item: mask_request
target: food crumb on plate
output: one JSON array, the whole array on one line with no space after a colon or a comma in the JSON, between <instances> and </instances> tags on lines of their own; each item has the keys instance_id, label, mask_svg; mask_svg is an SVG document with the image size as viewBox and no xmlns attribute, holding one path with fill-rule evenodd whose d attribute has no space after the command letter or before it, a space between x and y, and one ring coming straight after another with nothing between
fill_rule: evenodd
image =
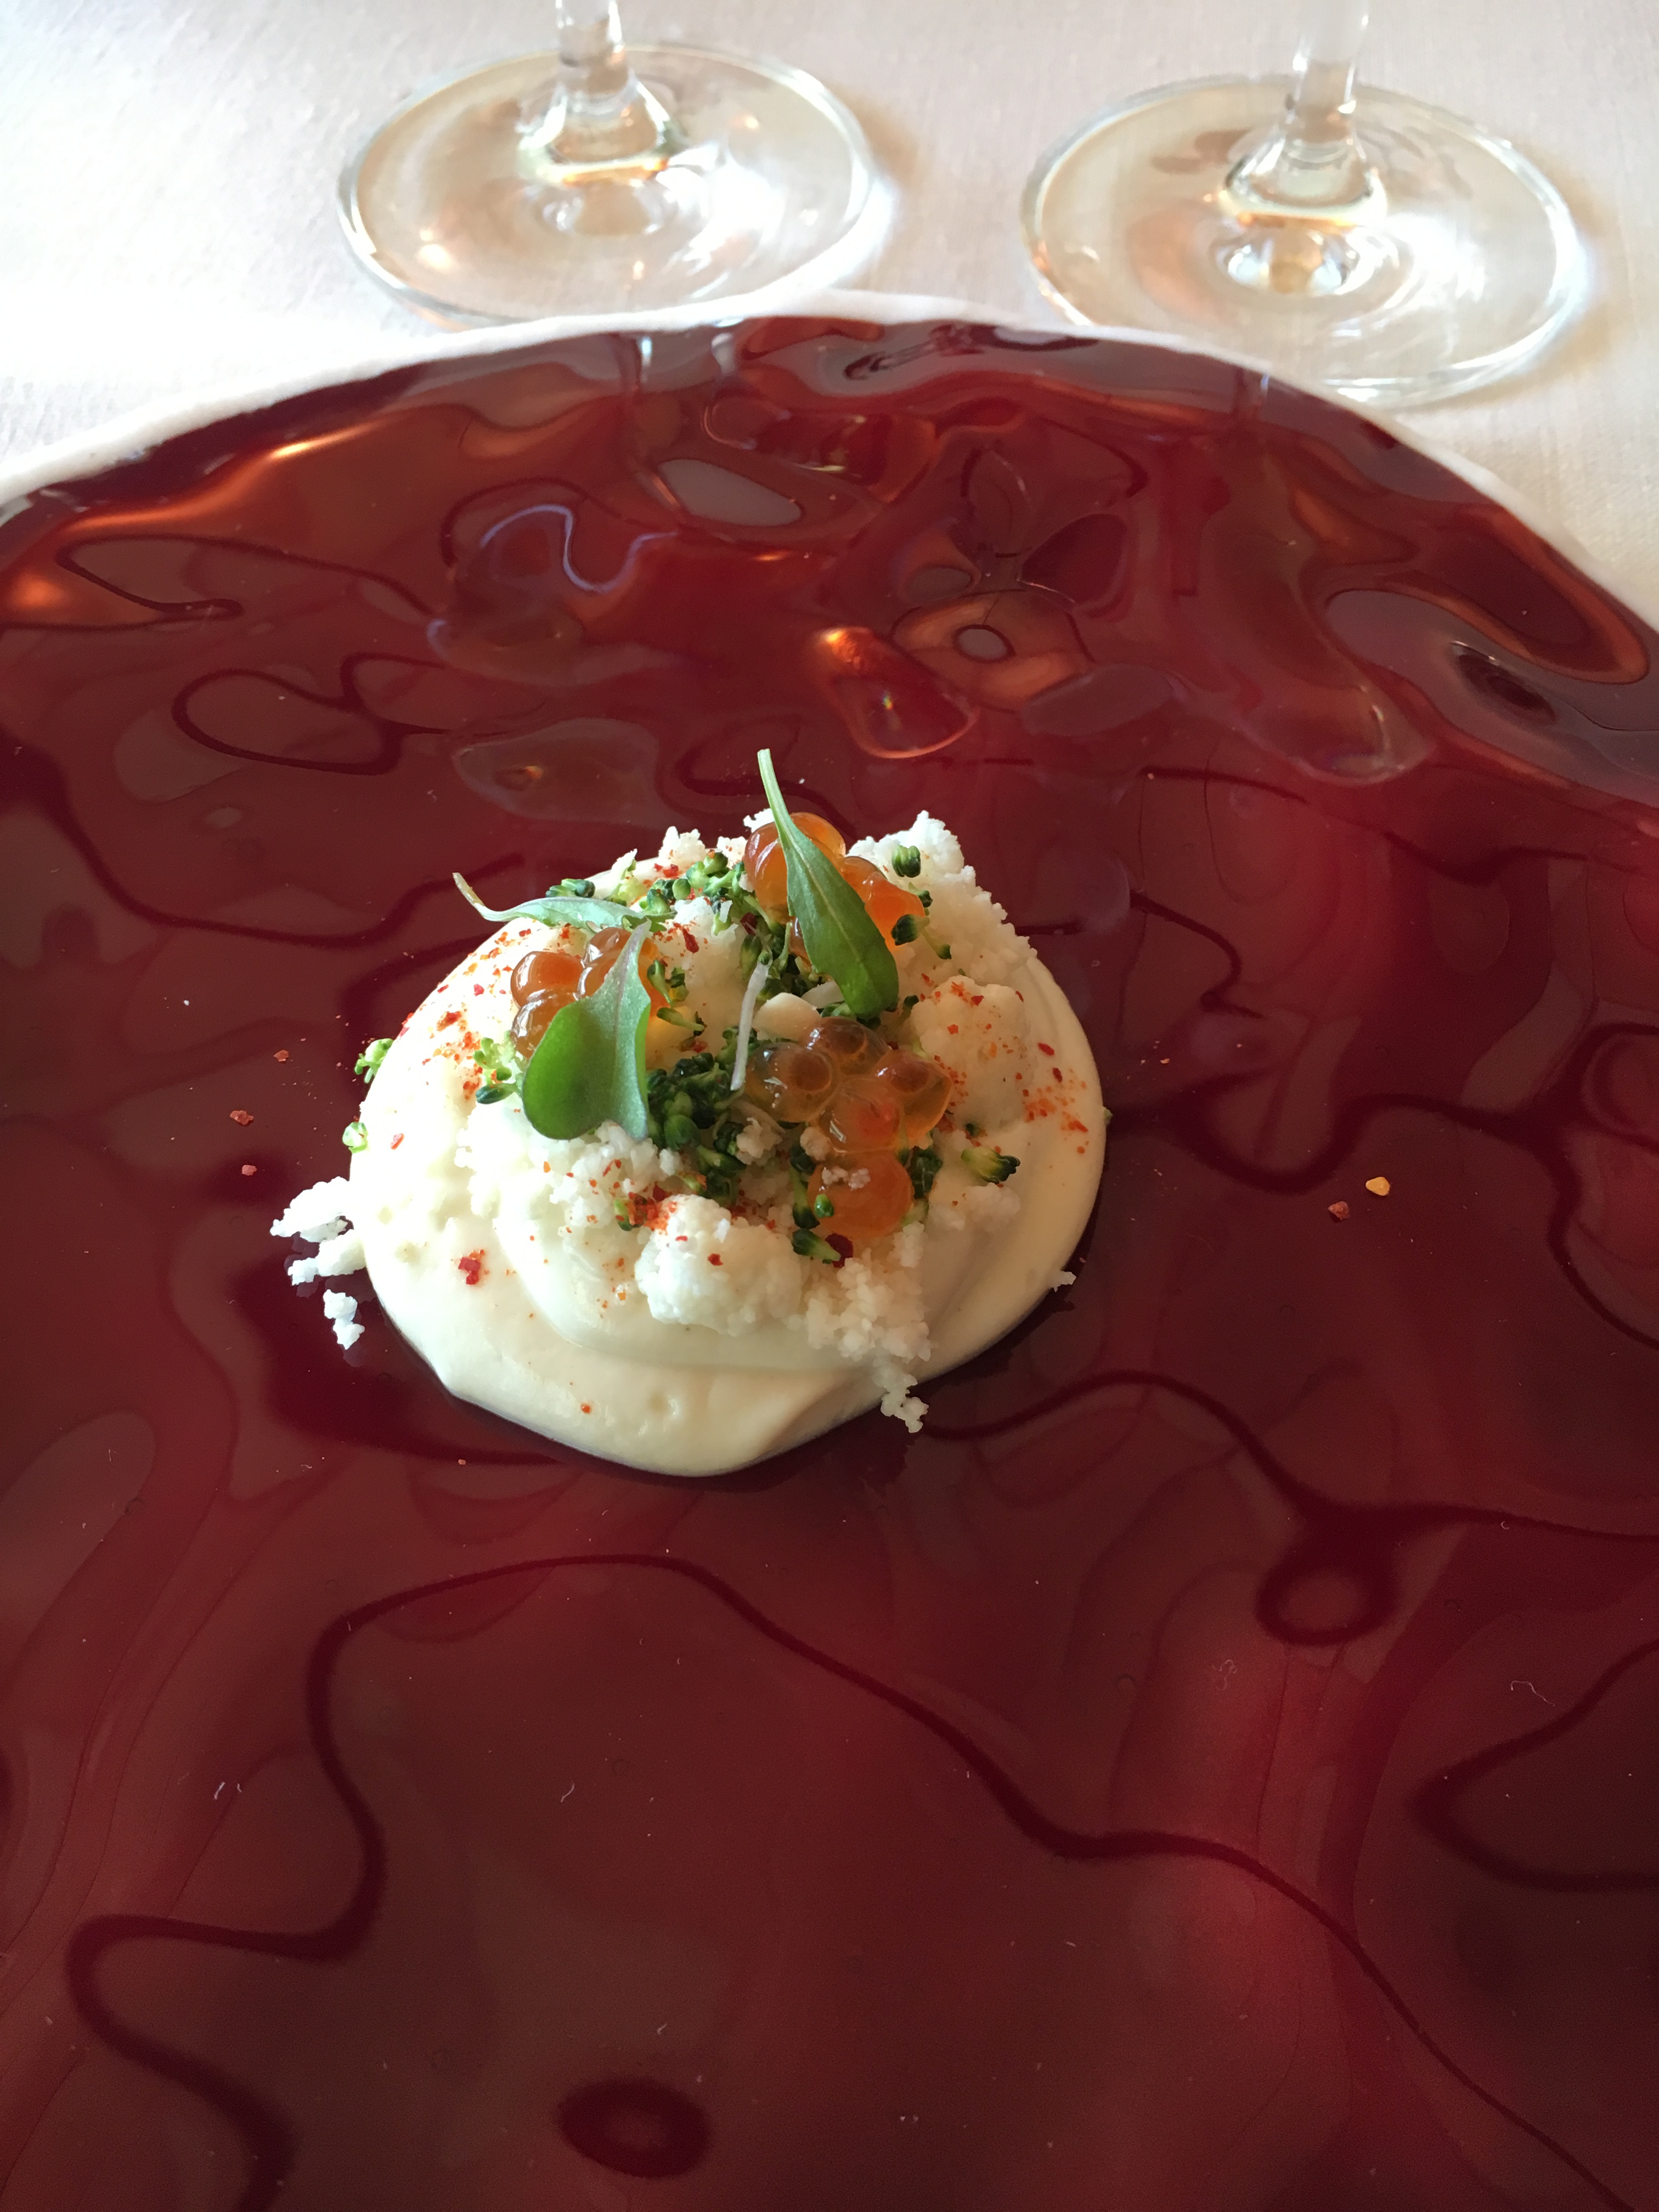
<instances>
[{"instance_id":1,"label":"food crumb on plate","mask_svg":"<svg viewBox=\"0 0 1659 2212\"><path fill-rule=\"evenodd\" d=\"M357 1299L345 1293L328 1290L324 1293L322 1302L324 1316L332 1325L335 1335L342 1348L348 1349L364 1334L363 1327L356 1318L358 1309Z\"/></svg>"}]
</instances>

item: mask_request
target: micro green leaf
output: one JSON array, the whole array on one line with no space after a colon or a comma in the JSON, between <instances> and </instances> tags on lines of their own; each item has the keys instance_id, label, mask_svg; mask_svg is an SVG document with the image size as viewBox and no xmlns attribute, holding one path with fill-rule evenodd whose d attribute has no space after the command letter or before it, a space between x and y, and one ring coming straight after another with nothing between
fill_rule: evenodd
<instances>
[{"instance_id":1,"label":"micro green leaf","mask_svg":"<svg viewBox=\"0 0 1659 2212\"><path fill-rule=\"evenodd\" d=\"M504 910L493 909L485 905L458 872L453 878L462 894L480 915L497 923L517 918L527 918L552 927L571 923L591 932L623 924L629 919L629 909L617 902L592 897L552 894L526 901Z\"/></svg>"},{"instance_id":2,"label":"micro green leaf","mask_svg":"<svg viewBox=\"0 0 1659 2212\"><path fill-rule=\"evenodd\" d=\"M788 906L799 926L807 957L815 970L834 978L852 1015L866 1021L896 1005L899 976L892 954L856 893L840 874L832 860L797 828L783 800L768 749L757 755L762 781L786 858Z\"/></svg>"},{"instance_id":3,"label":"micro green leaf","mask_svg":"<svg viewBox=\"0 0 1659 2212\"><path fill-rule=\"evenodd\" d=\"M648 1134L644 1037L651 1006L648 990L639 973L639 955L648 929L641 923L621 948L598 990L562 1007L550 1023L523 1075L520 1089L525 1112L533 1128L552 1139L568 1139L586 1134L608 1120L617 1121L636 1140Z\"/></svg>"}]
</instances>

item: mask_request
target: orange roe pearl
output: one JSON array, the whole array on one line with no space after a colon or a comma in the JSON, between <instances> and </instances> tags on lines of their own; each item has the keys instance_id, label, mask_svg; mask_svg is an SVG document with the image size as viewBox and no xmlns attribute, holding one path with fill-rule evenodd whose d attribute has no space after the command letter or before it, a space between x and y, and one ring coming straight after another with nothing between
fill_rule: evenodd
<instances>
[{"instance_id":1,"label":"orange roe pearl","mask_svg":"<svg viewBox=\"0 0 1659 2212\"><path fill-rule=\"evenodd\" d=\"M923 1142L943 1115L950 1103L951 1088L948 1078L933 1061L896 1048L889 1051L867 1079L874 1089L895 1102L902 1117L905 1140L912 1145Z\"/></svg>"},{"instance_id":2,"label":"orange roe pearl","mask_svg":"<svg viewBox=\"0 0 1659 2212\"><path fill-rule=\"evenodd\" d=\"M879 1035L849 1017L831 1017L816 1023L802 1041L807 1047L825 1055L833 1064L839 1078L866 1073L879 1062L887 1048Z\"/></svg>"},{"instance_id":3,"label":"orange roe pearl","mask_svg":"<svg viewBox=\"0 0 1659 2212\"><path fill-rule=\"evenodd\" d=\"M852 1152L894 1152L904 1139L903 1112L899 1100L869 1077L855 1077L842 1082L819 1121L824 1134L839 1151Z\"/></svg>"},{"instance_id":4,"label":"orange roe pearl","mask_svg":"<svg viewBox=\"0 0 1659 2212\"><path fill-rule=\"evenodd\" d=\"M629 931L621 927L612 926L599 929L589 939L583 954L583 967L607 969L628 940Z\"/></svg>"},{"instance_id":5,"label":"orange roe pearl","mask_svg":"<svg viewBox=\"0 0 1659 2212\"><path fill-rule=\"evenodd\" d=\"M912 917L919 930L927 915L919 896L890 880L878 867L861 858L850 857L839 863L841 875L856 892L873 923L887 940L891 943L893 927L903 916Z\"/></svg>"},{"instance_id":6,"label":"orange roe pearl","mask_svg":"<svg viewBox=\"0 0 1659 2212\"><path fill-rule=\"evenodd\" d=\"M751 1055L745 1077L744 1093L782 1122L804 1123L815 1118L828 1100L837 1079L835 1066L826 1055L799 1043L788 1042L764 1047Z\"/></svg>"},{"instance_id":7,"label":"orange roe pearl","mask_svg":"<svg viewBox=\"0 0 1659 2212\"><path fill-rule=\"evenodd\" d=\"M535 994L520 1004L511 1027L511 1037L521 1057L527 1057L534 1052L556 1014L571 1001L572 994L568 990L549 990Z\"/></svg>"},{"instance_id":8,"label":"orange roe pearl","mask_svg":"<svg viewBox=\"0 0 1659 2212\"><path fill-rule=\"evenodd\" d=\"M512 972L510 988L514 1002L521 1006L544 992L562 991L568 996L575 988L583 967L580 957L560 945L547 945L522 957Z\"/></svg>"},{"instance_id":9,"label":"orange roe pearl","mask_svg":"<svg viewBox=\"0 0 1659 2212\"><path fill-rule=\"evenodd\" d=\"M611 927L596 932L587 945L574 995L579 998L591 997L598 991L631 933L625 928ZM661 957L661 948L655 939L648 937L642 941L637 960L641 978L647 981L652 1014L659 1013L668 1003L666 996L647 975L651 963Z\"/></svg>"},{"instance_id":10,"label":"orange roe pearl","mask_svg":"<svg viewBox=\"0 0 1659 2212\"><path fill-rule=\"evenodd\" d=\"M758 825L750 835L744 857L744 868L754 897L765 913L778 919L787 910L787 860L775 825L769 822ZM846 852L845 842L831 823L815 815L803 812L792 817L802 834L839 864Z\"/></svg>"},{"instance_id":11,"label":"orange roe pearl","mask_svg":"<svg viewBox=\"0 0 1659 2212\"><path fill-rule=\"evenodd\" d=\"M834 1211L818 1221L818 1234L848 1238L855 1247L872 1243L896 1230L915 1200L909 1176L891 1152L845 1153L823 1163L814 1171L808 1186L809 1202L827 1195Z\"/></svg>"}]
</instances>

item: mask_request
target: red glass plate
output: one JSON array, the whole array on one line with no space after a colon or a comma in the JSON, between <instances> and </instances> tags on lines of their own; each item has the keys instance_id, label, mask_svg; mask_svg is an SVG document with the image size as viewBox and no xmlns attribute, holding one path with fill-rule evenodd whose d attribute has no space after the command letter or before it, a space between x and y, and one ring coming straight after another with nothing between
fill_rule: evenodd
<instances>
[{"instance_id":1,"label":"red glass plate","mask_svg":"<svg viewBox=\"0 0 1659 2212\"><path fill-rule=\"evenodd\" d=\"M653 339L579 340L410 369L214 424L25 502L0 538L9 1482L0 1503L4 1765L0 2121L5 2212L1350 2212L1652 2205L1659 2191L1659 830L1655 634L1499 506L1369 422L1236 369L1147 343L796 319ZM391 1029L477 935L451 871L501 905L678 825L726 834L756 805L763 744L805 805L860 828L945 817L1085 1019L1115 1115L1109 1171L1072 1288L929 1396L921 1436L873 1415L738 1479L678 1485L559 1450L450 1401L378 1316L343 1358L267 1227L295 1188L342 1168L361 1042Z\"/></svg>"}]
</instances>

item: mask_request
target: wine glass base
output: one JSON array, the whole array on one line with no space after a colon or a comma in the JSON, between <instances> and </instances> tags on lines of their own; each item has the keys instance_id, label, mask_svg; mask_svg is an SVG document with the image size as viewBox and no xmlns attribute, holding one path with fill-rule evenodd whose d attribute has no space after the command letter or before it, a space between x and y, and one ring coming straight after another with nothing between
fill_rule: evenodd
<instances>
[{"instance_id":1,"label":"wine glass base","mask_svg":"<svg viewBox=\"0 0 1659 2212\"><path fill-rule=\"evenodd\" d=\"M686 46L631 48L635 74L674 118L681 143L665 160L621 173L569 179L550 174L525 134L548 103L561 66L555 53L522 57L468 73L410 101L385 124L341 178L340 204L347 236L370 270L410 304L446 321L482 324L562 314L641 311L751 294L788 277L825 286L848 277L874 252L885 223L885 199L868 145L854 118L811 77L788 68Z\"/></svg>"},{"instance_id":2,"label":"wine glass base","mask_svg":"<svg viewBox=\"0 0 1659 2212\"><path fill-rule=\"evenodd\" d=\"M1287 88L1283 81L1214 80L1161 90L1094 119L1045 158L1028 181L1021 211L1025 241L1044 291L1079 323L1152 327L1258 360L1290 377L1380 405L1396 406L1450 396L1514 371L1532 359L1580 310L1589 285L1586 258L1565 202L1544 177L1511 147L1443 111L1388 91L1360 90L1354 128L1380 186L1353 222L1242 216L1224 189L1231 172L1280 121Z\"/></svg>"}]
</instances>

